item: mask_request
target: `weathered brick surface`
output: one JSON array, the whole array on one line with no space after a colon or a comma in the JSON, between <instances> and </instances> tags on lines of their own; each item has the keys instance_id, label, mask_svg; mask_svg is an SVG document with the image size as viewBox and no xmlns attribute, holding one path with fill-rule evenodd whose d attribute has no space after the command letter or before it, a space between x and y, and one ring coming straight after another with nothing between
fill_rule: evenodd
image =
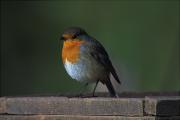
<instances>
[{"instance_id":1,"label":"weathered brick surface","mask_svg":"<svg viewBox=\"0 0 180 120\"><path fill-rule=\"evenodd\" d=\"M108 96L104 97L93 97L85 98L73 97L69 98L67 97L52 97L48 96L40 97L0 97L0 120L85 120L83 119L92 120L109 120L113 119L118 120L180 120L180 97L178 92L176 96L171 95L165 97L158 94L150 94L151 96L144 97L144 94L135 94L135 96L130 96L128 97L122 94L121 94L120 98L109 98Z\"/></svg>"},{"instance_id":2,"label":"weathered brick surface","mask_svg":"<svg viewBox=\"0 0 180 120\"><path fill-rule=\"evenodd\" d=\"M149 115L167 116L180 116L180 96L168 97L169 96L165 97L161 96L162 97L158 96L160 97L155 96L157 97L146 97L145 100L145 109L144 109L146 114Z\"/></svg>"},{"instance_id":3,"label":"weathered brick surface","mask_svg":"<svg viewBox=\"0 0 180 120\"><path fill-rule=\"evenodd\" d=\"M56 97L22 97L18 98L7 98L6 105L7 103L7 110L6 110L8 114L44 114L73 115L113 115L134 116L143 116L143 99L139 98L138 99L134 98L76 98Z\"/></svg>"},{"instance_id":4,"label":"weathered brick surface","mask_svg":"<svg viewBox=\"0 0 180 120\"><path fill-rule=\"evenodd\" d=\"M0 99L0 115L2 113L6 113L6 99L7 98L3 97L1 98Z\"/></svg>"},{"instance_id":5,"label":"weathered brick surface","mask_svg":"<svg viewBox=\"0 0 180 120\"><path fill-rule=\"evenodd\" d=\"M22 115L0 115L0 120L180 120L180 117L179 116L169 117L162 117L150 116L136 117L120 116L82 116L74 115L76 116L70 115L30 115L26 116Z\"/></svg>"},{"instance_id":6,"label":"weathered brick surface","mask_svg":"<svg viewBox=\"0 0 180 120\"><path fill-rule=\"evenodd\" d=\"M149 116L137 117L133 117L117 116L87 116L71 115L1 115L0 118L0 120L180 120L180 116L168 117L163 117Z\"/></svg>"},{"instance_id":7,"label":"weathered brick surface","mask_svg":"<svg viewBox=\"0 0 180 120\"><path fill-rule=\"evenodd\" d=\"M145 116L147 117L133 117L117 116L79 116L75 115L77 116L67 115L32 115L28 116L16 115L2 115L4 116L0 116L0 120L155 120L155 117L150 116L152 117Z\"/></svg>"}]
</instances>

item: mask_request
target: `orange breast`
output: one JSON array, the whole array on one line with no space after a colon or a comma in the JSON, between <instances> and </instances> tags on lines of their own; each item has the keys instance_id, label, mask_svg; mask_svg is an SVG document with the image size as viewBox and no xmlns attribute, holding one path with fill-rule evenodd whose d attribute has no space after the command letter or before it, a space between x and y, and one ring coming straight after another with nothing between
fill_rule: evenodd
<instances>
[{"instance_id":1,"label":"orange breast","mask_svg":"<svg viewBox=\"0 0 180 120\"><path fill-rule=\"evenodd\" d=\"M63 63L64 63L66 59L70 62L72 63L76 63L79 58L80 54L80 46L83 42L84 44L84 41L72 40L74 41L64 41L62 52L62 57Z\"/></svg>"}]
</instances>

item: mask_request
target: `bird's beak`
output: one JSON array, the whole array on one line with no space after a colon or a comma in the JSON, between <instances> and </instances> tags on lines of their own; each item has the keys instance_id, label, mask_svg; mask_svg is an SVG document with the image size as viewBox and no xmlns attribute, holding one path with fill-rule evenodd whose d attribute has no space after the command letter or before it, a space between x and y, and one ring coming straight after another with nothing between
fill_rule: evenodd
<instances>
[{"instance_id":1,"label":"bird's beak","mask_svg":"<svg viewBox=\"0 0 180 120\"><path fill-rule=\"evenodd\" d=\"M60 39L61 40L62 40L63 42L64 38L62 35Z\"/></svg>"}]
</instances>

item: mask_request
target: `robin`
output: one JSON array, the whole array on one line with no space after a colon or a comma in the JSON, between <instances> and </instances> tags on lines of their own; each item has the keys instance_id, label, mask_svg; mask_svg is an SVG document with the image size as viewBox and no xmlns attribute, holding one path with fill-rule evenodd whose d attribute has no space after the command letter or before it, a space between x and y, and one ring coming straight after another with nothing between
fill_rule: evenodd
<instances>
[{"instance_id":1,"label":"robin","mask_svg":"<svg viewBox=\"0 0 180 120\"><path fill-rule=\"evenodd\" d=\"M93 97L95 92L97 85L99 81L106 85L111 96L113 97L117 97L117 95L110 80L110 74L112 74L115 79L119 84L121 83L112 64L106 51L102 45L94 38L89 35L88 35L86 31L78 27L72 27L65 29L61 37L61 40L63 40L62 56L62 60L65 68L68 74L74 79L78 81L83 82L87 85L86 86L90 83L96 83L93 92Z\"/></svg>"}]
</instances>

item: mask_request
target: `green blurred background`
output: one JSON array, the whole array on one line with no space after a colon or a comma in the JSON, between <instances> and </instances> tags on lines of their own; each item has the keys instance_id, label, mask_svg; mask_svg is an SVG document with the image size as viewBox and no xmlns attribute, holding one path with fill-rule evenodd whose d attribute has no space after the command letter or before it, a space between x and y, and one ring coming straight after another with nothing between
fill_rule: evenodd
<instances>
[{"instance_id":1,"label":"green blurred background","mask_svg":"<svg viewBox=\"0 0 180 120\"><path fill-rule=\"evenodd\" d=\"M180 26L179 21L179 12L180 4L178 0L166 1L159 0L155 1L154 0L144 1L140 0L132 1L133 0L125 1L113 1L104 0L90 1L79 0L75 1L67 0L62 1L1 1L1 95L20 95L43 94L72 93L77 93L83 85L70 78L65 71L61 61L61 55L62 42L59 43L59 39L64 29L71 26L78 26L83 28L92 36L99 40L105 47L122 81L121 87L116 85L116 89L120 91L179 91L180 89L179 38Z\"/></svg>"}]
</instances>

